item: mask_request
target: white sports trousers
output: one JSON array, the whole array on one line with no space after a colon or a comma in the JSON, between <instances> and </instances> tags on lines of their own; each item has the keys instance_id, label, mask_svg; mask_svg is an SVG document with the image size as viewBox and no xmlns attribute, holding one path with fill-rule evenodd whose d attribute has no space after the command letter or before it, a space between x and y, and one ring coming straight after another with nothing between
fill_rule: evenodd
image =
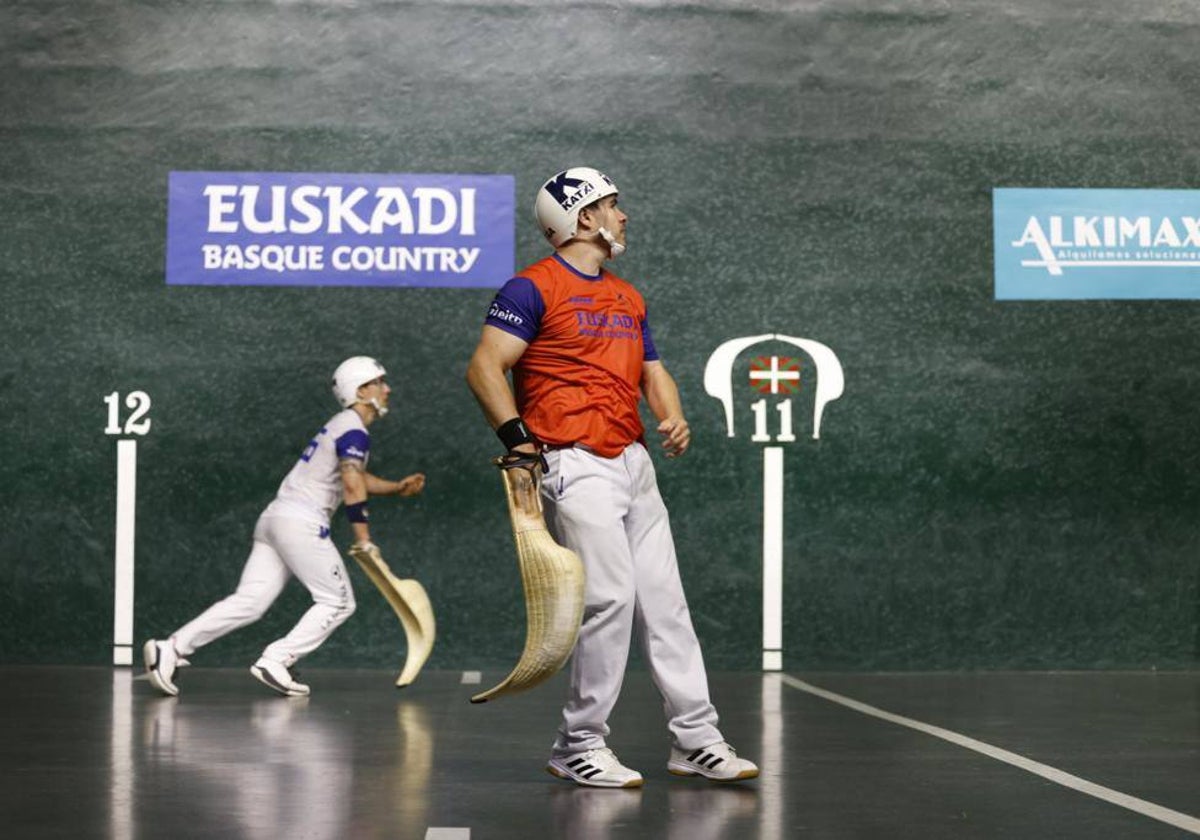
<instances>
[{"instance_id":1,"label":"white sports trousers","mask_svg":"<svg viewBox=\"0 0 1200 840\"><path fill-rule=\"evenodd\" d=\"M549 469L541 486L547 524L557 541L580 554L586 570L585 606L581 629L570 667L570 691L553 751L555 757L603 746L610 731L607 722L621 689L635 626L654 681L660 693L675 746L688 751L722 741L716 710L710 701L706 671L680 579L667 511L659 492L651 456L641 443L633 443L615 458L604 458L578 448L546 452Z\"/></svg>"},{"instance_id":2,"label":"white sports trousers","mask_svg":"<svg viewBox=\"0 0 1200 840\"><path fill-rule=\"evenodd\" d=\"M268 510L259 519L255 527L253 547L235 592L212 606L173 634L175 649L184 657L221 636L258 620L278 597L292 574L311 592L314 602L288 634L264 649L263 656L290 667L297 659L319 647L355 611L356 603L344 562L321 523L279 514Z\"/></svg>"}]
</instances>

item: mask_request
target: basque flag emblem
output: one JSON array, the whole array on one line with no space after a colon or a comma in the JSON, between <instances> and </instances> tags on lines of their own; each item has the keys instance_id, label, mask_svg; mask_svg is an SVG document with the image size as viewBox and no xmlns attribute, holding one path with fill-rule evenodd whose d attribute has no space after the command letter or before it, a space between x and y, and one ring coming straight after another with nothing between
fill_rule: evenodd
<instances>
[{"instance_id":1,"label":"basque flag emblem","mask_svg":"<svg viewBox=\"0 0 1200 840\"><path fill-rule=\"evenodd\" d=\"M791 357L769 356L760 356L753 359L750 364L749 383L756 391L765 394L791 394L799 391L800 379L800 361Z\"/></svg>"}]
</instances>

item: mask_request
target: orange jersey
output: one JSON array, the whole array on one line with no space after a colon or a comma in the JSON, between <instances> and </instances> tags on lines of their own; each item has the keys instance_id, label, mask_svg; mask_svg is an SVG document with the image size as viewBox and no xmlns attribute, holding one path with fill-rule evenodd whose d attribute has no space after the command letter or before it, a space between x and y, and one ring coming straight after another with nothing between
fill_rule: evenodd
<instances>
[{"instance_id":1,"label":"orange jersey","mask_svg":"<svg viewBox=\"0 0 1200 840\"><path fill-rule=\"evenodd\" d=\"M614 457L645 434L638 410L643 362L658 359L647 320L644 299L632 285L603 269L598 276L583 275L554 254L526 268L499 290L485 322L528 341L528 346L513 370L518 410L528 429L540 440L551 445L583 444L604 457Z\"/></svg>"}]
</instances>

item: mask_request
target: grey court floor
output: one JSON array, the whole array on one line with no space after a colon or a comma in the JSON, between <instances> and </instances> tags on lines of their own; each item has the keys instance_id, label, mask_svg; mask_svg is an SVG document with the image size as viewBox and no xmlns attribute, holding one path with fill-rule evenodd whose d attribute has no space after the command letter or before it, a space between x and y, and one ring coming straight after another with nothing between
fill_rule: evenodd
<instances>
[{"instance_id":1,"label":"grey court floor","mask_svg":"<svg viewBox=\"0 0 1200 840\"><path fill-rule=\"evenodd\" d=\"M303 700L275 697L242 670L192 668L180 674L181 697L161 698L129 668L2 667L0 703L0 833L7 838L404 838L427 840L659 838L697 840L724 838L1164 838L1200 835L1200 672L1136 673L710 674L724 733L740 753L761 763L762 778L730 787L670 776L665 768L669 744L659 701L646 672L631 672L612 724L611 746L647 779L641 791L582 789L542 771L563 691L562 676L524 695L472 707L461 672L427 672L410 688L397 692L387 671L312 670L302 675L314 692ZM484 673L485 686L504 675Z\"/></svg>"}]
</instances>

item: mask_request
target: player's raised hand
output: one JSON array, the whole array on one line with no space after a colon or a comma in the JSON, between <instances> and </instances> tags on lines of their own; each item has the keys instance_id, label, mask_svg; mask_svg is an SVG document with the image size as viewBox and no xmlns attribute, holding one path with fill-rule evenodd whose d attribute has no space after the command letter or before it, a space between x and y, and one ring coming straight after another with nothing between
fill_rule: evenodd
<instances>
[{"instance_id":1,"label":"player's raised hand","mask_svg":"<svg viewBox=\"0 0 1200 840\"><path fill-rule=\"evenodd\" d=\"M425 485L426 477L423 473L415 473L404 478L397 482L396 496L409 497L417 495L421 493Z\"/></svg>"},{"instance_id":2,"label":"player's raised hand","mask_svg":"<svg viewBox=\"0 0 1200 840\"><path fill-rule=\"evenodd\" d=\"M690 429L688 423L682 416L666 418L659 423L657 430L663 437L662 446L665 450L668 458L676 457L685 453L690 443Z\"/></svg>"}]
</instances>

